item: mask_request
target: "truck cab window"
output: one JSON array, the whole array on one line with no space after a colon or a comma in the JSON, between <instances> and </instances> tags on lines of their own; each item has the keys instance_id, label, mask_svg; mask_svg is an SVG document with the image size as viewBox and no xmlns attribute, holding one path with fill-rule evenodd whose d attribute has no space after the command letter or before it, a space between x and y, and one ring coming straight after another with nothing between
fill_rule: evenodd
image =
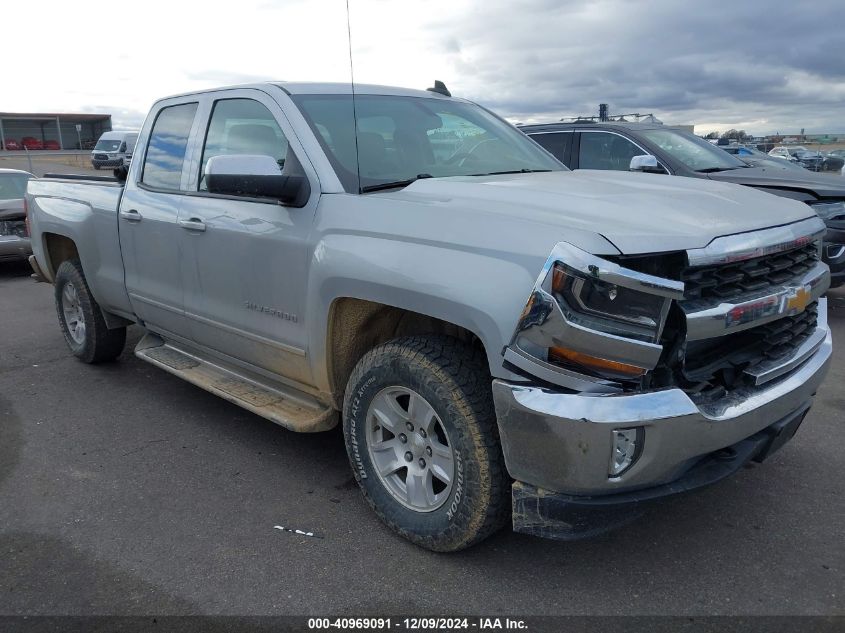
<instances>
[{"instance_id":1,"label":"truck cab window","mask_svg":"<svg viewBox=\"0 0 845 633\"><path fill-rule=\"evenodd\" d=\"M188 140L197 108L197 103L188 103L163 108L159 113L153 125L144 162L142 177L141 181L148 186L162 189L179 190Z\"/></svg>"},{"instance_id":2,"label":"truck cab window","mask_svg":"<svg viewBox=\"0 0 845 633\"><path fill-rule=\"evenodd\" d=\"M286 138L272 114L264 105L251 99L226 99L216 101L211 117L204 145L198 190L204 191L208 189L205 180L205 168L209 159L214 156L225 155L261 155L270 156L276 160L281 172L284 168L289 146Z\"/></svg>"}]
</instances>

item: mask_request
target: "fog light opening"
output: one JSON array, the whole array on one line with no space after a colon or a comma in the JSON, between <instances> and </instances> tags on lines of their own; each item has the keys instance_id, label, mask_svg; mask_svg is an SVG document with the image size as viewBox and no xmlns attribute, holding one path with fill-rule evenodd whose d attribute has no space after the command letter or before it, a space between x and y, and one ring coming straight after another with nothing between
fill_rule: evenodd
<instances>
[{"instance_id":1,"label":"fog light opening","mask_svg":"<svg viewBox=\"0 0 845 633\"><path fill-rule=\"evenodd\" d=\"M639 457L642 451L642 447L644 439L644 435L641 427L636 428L624 429L616 429L612 430L612 439L611 456L609 474L612 477L618 477L631 467Z\"/></svg>"}]
</instances>

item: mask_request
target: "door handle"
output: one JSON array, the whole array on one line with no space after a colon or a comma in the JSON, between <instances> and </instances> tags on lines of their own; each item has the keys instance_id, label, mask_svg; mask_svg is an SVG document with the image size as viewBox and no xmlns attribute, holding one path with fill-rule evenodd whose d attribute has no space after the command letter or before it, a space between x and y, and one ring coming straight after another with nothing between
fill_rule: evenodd
<instances>
[{"instance_id":1,"label":"door handle","mask_svg":"<svg viewBox=\"0 0 845 633\"><path fill-rule=\"evenodd\" d=\"M187 230L193 231L202 232L206 230L206 226L204 222L199 218L191 218L186 220L179 220L178 222L179 226Z\"/></svg>"},{"instance_id":2,"label":"door handle","mask_svg":"<svg viewBox=\"0 0 845 633\"><path fill-rule=\"evenodd\" d=\"M142 220L142 216L137 210L133 209L126 210L121 210L119 215L122 218L130 222L139 222Z\"/></svg>"}]
</instances>

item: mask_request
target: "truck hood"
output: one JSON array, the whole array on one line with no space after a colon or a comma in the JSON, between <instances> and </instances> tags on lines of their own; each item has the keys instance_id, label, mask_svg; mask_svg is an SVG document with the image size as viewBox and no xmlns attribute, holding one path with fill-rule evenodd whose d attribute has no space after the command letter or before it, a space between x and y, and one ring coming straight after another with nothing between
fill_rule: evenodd
<instances>
[{"instance_id":1,"label":"truck hood","mask_svg":"<svg viewBox=\"0 0 845 633\"><path fill-rule=\"evenodd\" d=\"M559 241L566 241L571 230L602 235L624 254L659 252L703 247L717 237L767 228L794 222L816 215L806 204L730 184L690 178L672 178L661 175L593 170L579 170L528 174L420 179L400 191L385 195L409 201L453 206L456 211L475 213L483 223L485 214L509 215L517 221L516 227L541 224Z\"/></svg>"},{"instance_id":2,"label":"truck hood","mask_svg":"<svg viewBox=\"0 0 845 633\"><path fill-rule=\"evenodd\" d=\"M820 175L806 170L800 171L787 167L781 168L765 166L753 166L708 174L709 178L716 181L734 183L743 185L805 191L819 198L828 198L845 199L845 179L834 175Z\"/></svg>"}]
</instances>

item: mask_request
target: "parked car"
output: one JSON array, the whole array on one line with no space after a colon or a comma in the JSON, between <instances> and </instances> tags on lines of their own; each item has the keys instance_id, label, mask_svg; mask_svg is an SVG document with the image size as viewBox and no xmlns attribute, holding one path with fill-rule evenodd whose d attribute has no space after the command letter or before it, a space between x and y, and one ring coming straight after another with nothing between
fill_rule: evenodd
<instances>
[{"instance_id":1,"label":"parked car","mask_svg":"<svg viewBox=\"0 0 845 633\"><path fill-rule=\"evenodd\" d=\"M0 261L19 259L26 259L32 253L29 235L25 220L25 214L24 199L27 182L33 177L32 173L14 169L0 168Z\"/></svg>"},{"instance_id":2,"label":"parked car","mask_svg":"<svg viewBox=\"0 0 845 633\"><path fill-rule=\"evenodd\" d=\"M823 160L822 171L832 171L839 172L845 165L845 157L831 153L823 155Z\"/></svg>"},{"instance_id":3,"label":"parked car","mask_svg":"<svg viewBox=\"0 0 845 633\"><path fill-rule=\"evenodd\" d=\"M102 134L92 152L91 158L92 164L96 170L104 167L116 169L123 167L125 158L131 157L138 135L138 131L110 131Z\"/></svg>"},{"instance_id":4,"label":"parked car","mask_svg":"<svg viewBox=\"0 0 845 633\"><path fill-rule=\"evenodd\" d=\"M61 146L57 140L50 139L44 141L43 148L46 150L60 150Z\"/></svg>"},{"instance_id":5,"label":"parked car","mask_svg":"<svg viewBox=\"0 0 845 633\"><path fill-rule=\"evenodd\" d=\"M780 146L772 149L768 155L795 162L812 171L823 171L826 169L825 156L819 152L809 150L802 146Z\"/></svg>"},{"instance_id":6,"label":"parked car","mask_svg":"<svg viewBox=\"0 0 845 633\"><path fill-rule=\"evenodd\" d=\"M838 179L788 168L788 161L782 161L782 167L768 163L750 165L692 134L666 126L637 123L608 122L604 123L558 123L524 126L522 130L572 169L606 169L626 171L631 170L723 181L749 186L783 197L797 199L810 205L825 221L828 227L823 252L824 261L831 267L833 287L845 284L845 184Z\"/></svg>"},{"instance_id":7,"label":"parked car","mask_svg":"<svg viewBox=\"0 0 845 633\"><path fill-rule=\"evenodd\" d=\"M4 144L6 150L10 151L14 151L23 149L21 145L17 141L7 138L6 137Z\"/></svg>"},{"instance_id":8,"label":"parked car","mask_svg":"<svg viewBox=\"0 0 845 633\"><path fill-rule=\"evenodd\" d=\"M350 466L367 502L390 528L423 547L449 552L473 545L510 519L515 530L549 537L580 538L631 520L647 501L700 487L764 459L790 439L802 421L830 363L831 345L825 298L830 272L817 256L825 225L807 205L728 183L599 171L570 171L506 122L473 102L452 98L441 84L437 93L367 85L274 83L187 94L157 101L145 121L125 184L59 176L30 181L28 192L36 274L53 283L60 328L73 355L88 363L112 360L124 349L127 325L137 323L147 331L135 349L136 356L294 431L314 433L342 423Z\"/></svg>"},{"instance_id":9,"label":"parked car","mask_svg":"<svg viewBox=\"0 0 845 633\"><path fill-rule=\"evenodd\" d=\"M783 146L779 146L772 149L767 153L771 156L792 162L799 162L793 152L798 149L805 150L803 147L791 148Z\"/></svg>"},{"instance_id":10,"label":"parked car","mask_svg":"<svg viewBox=\"0 0 845 633\"><path fill-rule=\"evenodd\" d=\"M758 166L769 167L777 169L788 169L802 173L806 173L806 169L797 164L797 161L789 162L777 157L773 157L755 148L741 145L729 145L725 146L717 146L721 149L735 156L748 165L753 166Z\"/></svg>"},{"instance_id":11,"label":"parked car","mask_svg":"<svg viewBox=\"0 0 845 633\"><path fill-rule=\"evenodd\" d=\"M21 144L25 149L30 150L43 150L44 146L43 141L34 137L28 136L22 138Z\"/></svg>"}]
</instances>

